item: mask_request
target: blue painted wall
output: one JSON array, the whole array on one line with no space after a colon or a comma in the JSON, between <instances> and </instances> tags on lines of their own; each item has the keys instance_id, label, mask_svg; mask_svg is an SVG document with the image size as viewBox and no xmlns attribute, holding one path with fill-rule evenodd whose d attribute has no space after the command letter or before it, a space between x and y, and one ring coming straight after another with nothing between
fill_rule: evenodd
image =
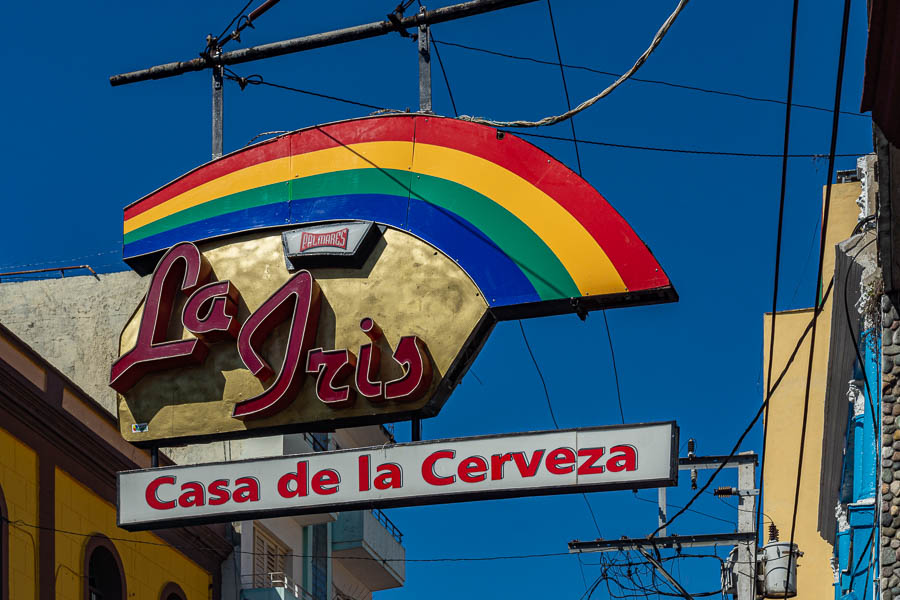
<instances>
[{"instance_id":1,"label":"blue painted wall","mask_svg":"<svg viewBox=\"0 0 900 600\"><path fill-rule=\"evenodd\" d=\"M846 439L844 462L842 469L842 488L841 501L847 504L849 529L837 532L835 548L835 561L840 571L840 586L835 586L835 598L839 600L866 599L873 595L873 577L877 568L877 554L873 556L873 546L878 549L879 535L877 527L877 502L878 470L880 459L879 447L881 424L880 337L874 329L868 329L861 336L859 349L864 365L855 364L855 379L867 382L862 386L865 399L864 411L858 415L850 408Z\"/></svg>"}]
</instances>

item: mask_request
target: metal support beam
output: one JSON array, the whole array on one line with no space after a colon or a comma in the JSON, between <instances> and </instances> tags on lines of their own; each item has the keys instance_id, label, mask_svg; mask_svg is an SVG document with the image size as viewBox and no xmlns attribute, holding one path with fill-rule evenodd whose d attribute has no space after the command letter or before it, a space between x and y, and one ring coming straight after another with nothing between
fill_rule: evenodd
<instances>
[{"instance_id":1,"label":"metal support beam","mask_svg":"<svg viewBox=\"0 0 900 600\"><path fill-rule=\"evenodd\" d=\"M224 67L220 65L212 69L213 74L212 81L212 158L215 159L223 156L223 126L224 96L223 83Z\"/></svg>"},{"instance_id":2,"label":"metal support beam","mask_svg":"<svg viewBox=\"0 0 900 600\"><path fill-rule=\"evenodd\" d=\"M708 456L682 457L678 459L679 463L679 470L702 469L716 469L721 463L726 462L725 468L737 468L741 465L746 464L758 464L758 459L757 454L750 452L730 456Z\"/></svg>"},{"instance_id":3,"label":"metal support beam","mask_svg":"<svg viewBox=\"0 0 900 600\"><path fill-rule=\"evenodd\" d=\"M421 419L416 418L411 420L411 441L421 441L422 437L421 430Z\"/></svg>"},{"instance_id":4,"label":"metal support beam","mask_svg":"<svg viewBox=\"0 0 900 600\"><path fill-rule=\"evenodd\" d=\"M737 532L738 533L714 534L704 534L647 538L626 538L615 540L605 540L583 541L575 540L568 543L569 553L610 552L628 550L636 550L649 547L664 548L678 548L735 545L741 543L755 543L756 534L752 532L745 533Z\"/></svg>"},{"instance_id":5,"label":"metal support beam","mask_svg":"<svg viewBox=\"0 0 900 600\"><path fill-rule=\"evenodd\" d=\"M202 56L187 61L173 62L110 77L110 84L115 86L149 80L165 78L213 67L217 65L233 65L278 56L396 33L396 26L387 20L342 29L226 52L216 56ZM432 25L529 3L537 0L471 0L466 2L416 14L399 20L399 27L403 29L417 28L421 25Z\"/></svg>"},{"instance_id":6,"label":"metal support beam","mask_svg":"<svg viewBox=\"0 0 900 600\"><path fill-rule=\"evenodd\" d=\"M418 56L419 78L419 112L432 112L432 90L431 73L430 50L430 30L428 24L424 23L419 25L418 30ZM426 12L426 6L421 6L419 12L420 16L424 16Z\"/></svg>"}]
</instances>

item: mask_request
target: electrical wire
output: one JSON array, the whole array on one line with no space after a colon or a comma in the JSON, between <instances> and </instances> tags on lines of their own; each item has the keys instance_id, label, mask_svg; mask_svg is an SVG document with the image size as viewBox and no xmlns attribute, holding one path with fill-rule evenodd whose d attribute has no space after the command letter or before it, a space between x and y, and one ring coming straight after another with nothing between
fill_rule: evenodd
<instances>
[{"instance_id":1,"label":"electrical wire","mask_svg":"<svg viewBox=\"0 0 900 600\"><path fill-rule=\"evenodd\" d=\"M447 90L454 116L454 117L458 117L459 115L453 94L445 68L437 45L437 41L429 29L429 35L432 41L435 42L432 46L434 50Z\"/></svg>"},{"instance_id":2,"label":"electrical wire","mask_svg":"<svg viewBox=\"0 0 900 600\"><path fill-rule=\"evenodd\" d=\"M251 4L252 4L253 0L249 0L244 6L235 16L223 30L215 39L215 43L222 39L228 32L235 23L237 21L244 15Z\"/></svg>"},{"instance_id":3,"label":"electrical wire","mask_svg":"<svg viewBox=\"0 0 900 600\"><path fill-rule=\"evenodd\" d=\"M622 424L625 424L625 420L622 400L622 396L620 387L614 348L606 313L606 309L602 311L607 336L615 382L619 411Z\"/></svg>"},{"instance_id":4,"label":"electrical wire","mask_svg":"<svg viewBox=\"0 0 900 600\"><path fill-rule=\"evenodd\" d=\"M753 158L783 158L783 153L760 153L683 149L652 146L632 145L598 141L579 138L579 143L593 145L618 148L672 153ZM571 139L559 136L501 129L501 130L518 136L522 136L571 142ZM820 158L826 155L818 154L789 154L787 158ZM840 157L856 157L865 153L844 153L834 155Z\"/></svg>"},{"instance_id":5,"label":"electrical wire","mask_svg":"<svg viewBox=\"0 0 900 600\"><path fill-rule=\"evenodd\" d=\"M789 64L785 108L782 167L781 174L776 242L769 350L769 363L767 369L767 389L764 401L762 446L760 464L760 496L757 500L754 521L757 531L757 541L759 542L762 528L760 519L765 470L765 462L768 427L768 406L771 395L772 373L774 358L778 291L779 287L782 243L790 135L791 116L798 22L799 0L793 0L792 19L790 38ZM755 598L756 579L753 577L751 595ZM752 553L756 556L756 544Z\"/></svg>"},{"instance_id":6,"label":"electrical wire","mask_svg":"<svg viewBox=\"0 0 900 600\"><path fill-rule=\"evenodd\" d=\"M829 158L822 224L822 229L814 304L813 320L806 380L796 481L791 524L790 544L787 548L792 549L794 544L803 466L812 378L813 376L814 354L816 338L816 325L824 300L820 304L819 293L822 284L825 250L826 244L837 138L839 127L839 116L847 40L851 0L845 0L844 5L839 56L836 83ZM792 564L795 559L793 551L789 552L787 573L790 573ZM785 591L785 598L789 597L787 585Z\"/></svg>"},{"instance_id":7,"label":"electrical wire","mask_svg":"<svg viewBox=\"0 0 900 600\"><path fill-rule=\"evenodd\" d=\"M559 429L559 425L554 413L546 381L538 362L533 352L526 334L521 320L518 320L519 327L525 344L534 366L542 384L549 413L555 429ZM599 535L601 535L598 521L586 494L582 493L583 498L591 516L592 520Z\"/></svg>"},{"instance_id":8,"label":"electrical wire","mask_svg":"<svg viewBox=\"0 0 900 600\"><path fill-rule=\"evenodd\" d=\"M518 320L518 322L523 339L534 366L542 384L547 405L551 419L555 428L559 430L559 425L554 413L547 385L541 369L535 357L526 334L521 320Z\"/></svg>"},{"instance_id":9,"label":"electrical wire","mask_svg":"<svg viewBox=\"0 0 900 600\"><path fill-rule=\"evenodd\" d=\"M628 71L623 74L615 81L597 95L583 102L574 108L560 115L546 117L536 121L519 120L515 121L498 121L465 115L458 117L462 120L498 127L536 127L552 125L566 120L588 108L612 92L622 83L632 76L645 62L660 43L678 16L686 5L689 0L679 0L675 9L662 25L655 35L649 46Z\"/></svg>"},{"instance_id":10,"label":"electrical wire","mask_svg":"<svg viewBox=\"0 0 900 600\"><path fill-rule=\"evenodd\" d=\"M61 258L42 262L0 266L0 271L5 271L15 269L20 269L26 267L39 267L51 265L56 265L60 263L67 264L71 264L72 262L94 257L120 253L121 251L117 249L90 254L82 255L74 257Z\"/></svg>"},{"instance_id":11,"label":"electrical wire","mask_svg":"<svg viewBox=\"0 0 900 600\"><path fill-rule=\"evenodd\" d=\"M268 82L263 79L261 75L255 74L246 77L238 76L233 70L225 68L225 77L230 80L237 82L243 91L249 85L257 86L261 85L325 99L366 108L385 111L390 109L358 101L289 86Z\"/></svg>"},{"instance_id":12,"label":"electrical wire","mask_svg":"<svg viewBox=\"0 0 900 600\"><path fill-rule=\"evenodd\" d=\"M854 349L863 377L866 389L867 400L872 417L872 423L874 431L873 441L880 440L878 425L876 421L878 414L875 409L871 387L865 366L865 362L860 352L858 344L854 342ZM878 507L873 505L873 523L868 540L859 556L856 566L851 572L851 578L858 572L863 559L873 540L875 532L878 528L879 514ZM846 324L851 336L855 336L850 316L848 293L848 282L851 269L848 268L845 275L844 290L844 303ZM861 246L853 256L854 261L870 245L875 242L877 238L873 238ZM865 576L865 588L867 589L869 577ZM852 561L852 555L848 559ZM866 595L864 591L862 598ZM867 571L871 566L871 561Z\"/></svg>"},{"instance_id":13,"label":"electrical wire","mask_svg":"<svg viewBox=\"0 0 900 600\"><path fill-rule=\"evenodd\" d=\"M768 400L759 407L757 412L735 443L731 451L713 472L706 483L691 497L684 507L668 519L667 523L660 527L650 534L650 538L655 537L660 530L668 526L688 510L691 505L702 495L728 463L737 453L743 441L758 421L768 404ZM811 320L797 342L783 369L772 388L773 393L780 385L813 325L813 320ZM823 293L823 303L829 296L833 287L833 278Z\"/></svg>"},{"instance_id":14,"label":"electrical wire","mask_svg":"<svg viewBox=\"0 0 900 600\"><path fill-rule=\"evenodd\" d=\"M807 254L802 268L800 271L801 274L805 273L809 264L809 260L812 255L812 251L815 246L816 236L820 225L821 215L817 215L817 219L812 231ZM802 279L798 277L798 281L791 298L791 304L793 304L802 286Z\"/></svg>"},{"instance_id":15,"label":"electrical wire","mask_svg":"<svg viewBox=\"0 0 900 600\"><path fill-rule=\"evenodd\" d=\"M242 89L252 85L260 85L312 96L343 103L376 110L376 114L409 114L409 111L386 108L360 101L274 83L263 80L261 76L256 74L245 77L240 76L227 68L225 78L237 82ZM579 138L577 143L606 147L647 151L695 155L755 158L783 158L782 153L757 153L690 149L624 144ZM565 137L504 129L499 130L519 136L569 142L573 140ZM824 154L790 154L787 158L823 158ZM859 156L864 153L837 153L836 157L852 157Z\"/></svg>"},{"instance_id":16,"label":"electrical wire","mask_svg":"<svg viewBox=\"0 0 900 600\"><path fill-rule=\"evenodd\" d=\"M426 558L385 558L354 556L341 558L349 560L374 561L380 563L395 562L429 563L470 562L486 562L506 560L521 560L570 556L570 551L541 553L482 556L473 556ZM11 526L19 529L26 528L50 531L80 537L92 537L95 533L83 533L59 528L42 526L26 522L22 520L11 520L0 515L0 521L5 521ZM111 540L144 545L166 547L181 550L219 550L213 546L188 545L175 545L162 542L107 536ZM322 555L287 553L278 553L277 556L300 558L326 558ZM240 554L251 555L272 555L269 553L263 553L248 551L236 551Z\"/></svg>"},{"instance_id":17,"label":"electrical wire","mask_svg":"<svg viewBox=\"0 0 900 600\"><path fill-rule=\"evenodd\" d=\"M775 99L749 95L659 80L640 78L632 76L629 81L659 85L692 91L765 103L784 105L786 101ZM552 66L556 66L557 62L518 55L452 42L434 40L436 44L444 45L506 58ZM564 63L566 69L581 70L605 76L618 77L622 74L597 69L586 66ZM797 103L793 103L792 107L831 113L831 109L813 105ZM868 114L857 112L842 110L840 114L866 118L872 118Z\"/></svg>"},{"instance_id":18,"label":"electrical wire","mask_svg":"<svg viewBox=\"0 0 900 600\"><path fill-rule=\"evenodd\" d=\"M876 422L877 413L873 401L874 396L872 392L872 387L865 369L865 362L859 350L858 344L854 344L854 348L856 359L861 369L866 390L867 403L873 416L872 423L874 431L874 437L876 440L879 436L878 426ZM844 290L844 299L845 319L847 327L851 337L855 337L856 333L853 328L850 316L849 306L848 287L850 271L849 267L845 273ZM859 248L852 258L855 261L860 254L878 238L873 238Z\"/></svg>"},{"instance_id":19,"label":"electrical wire","mask_svg":"<svg viewBox=\"0 0 900 600\"><path fill-rule=\"evenodd\" d=\"M693 509L688 509L688 511L702 516L733 525L733 521ZM658 505L658 501L634 495L634 498L638 500L656 505ZM667 505L675 508L683 508L682 506L666 502Z\"/></svg>"},{"instance_id":20,"label":"electrical wire","mask_svg":"<svg viewBox=\"0 0 900 600\"><path fill-rule=\"evenodd\" d=\"M561 53L550 0L546 0L550 23L552 31L558 62L566 103L567 112L571 112L571 105ZM572 139L575 151L576 160L579 176L582 176L582 168L575 127L574 118L567 119L571 127Z\"/></svg>"},{"instance_id":21,"label":"electrical wire","mask_svg":"<svg viewBox=\"0 0 900 600\"><path fill-rule=\"evenodd\" d=\"M552 10L551 0L547 0L547 6L558 62L566 104L567 110L571 111L571 104L565 72L563 65L557 32ZM621 392L613 344L607 317L605 309L602 313L608 340L616 388L618 405L622 423L625 423ZM583 176L582 167L578 145L578 137L576 133L574 118L569 119L572 136L572 140L575 152L577 167L579 176Z\"/></svg>"}]
</instances>

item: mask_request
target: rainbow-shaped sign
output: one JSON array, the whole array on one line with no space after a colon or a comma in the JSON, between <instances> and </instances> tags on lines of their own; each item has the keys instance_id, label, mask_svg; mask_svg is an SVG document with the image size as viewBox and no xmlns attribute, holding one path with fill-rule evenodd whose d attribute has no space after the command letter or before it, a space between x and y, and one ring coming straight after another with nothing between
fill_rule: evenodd
<instances>
[{"instance_id":1,"label":"rainbow-shaped sign","mask_svg":"<svg viewBox=\"0 0 900 600\"><path fill-rule=\"evenodd\" d=\"M180 241L201 241L251 230L303 223L353 219L370 220L413 233L455 260L472 278L499 319L585 310L609 306L678 299L661 266L623 218L586 181L540 149L511 134L464 121L424 115L399 115L358 119L301 130L238 151L192 171L124 209L124 259L140 271L151 266L162 251Z\"/></svg>"}]
</instances>

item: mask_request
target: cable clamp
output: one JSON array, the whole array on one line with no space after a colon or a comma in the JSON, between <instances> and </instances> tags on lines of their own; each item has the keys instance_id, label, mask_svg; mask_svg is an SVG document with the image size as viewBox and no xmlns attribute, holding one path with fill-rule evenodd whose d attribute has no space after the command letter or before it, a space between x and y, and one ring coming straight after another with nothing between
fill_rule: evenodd
<instances>
[{"instance_id":1,"label":"cable clamp","mask_svg":"<svg viewBox=\"0 0 900 600\"><path fill-rule=\"evenodd\" d=\"M388 20L395 31L401 35L402 37L411 39L416 42L419 36L411 34L402 26L401 22L402 16L403 18L402 6L398 6L395 11L386 15Z\"/></svg>"}]
</instances>

